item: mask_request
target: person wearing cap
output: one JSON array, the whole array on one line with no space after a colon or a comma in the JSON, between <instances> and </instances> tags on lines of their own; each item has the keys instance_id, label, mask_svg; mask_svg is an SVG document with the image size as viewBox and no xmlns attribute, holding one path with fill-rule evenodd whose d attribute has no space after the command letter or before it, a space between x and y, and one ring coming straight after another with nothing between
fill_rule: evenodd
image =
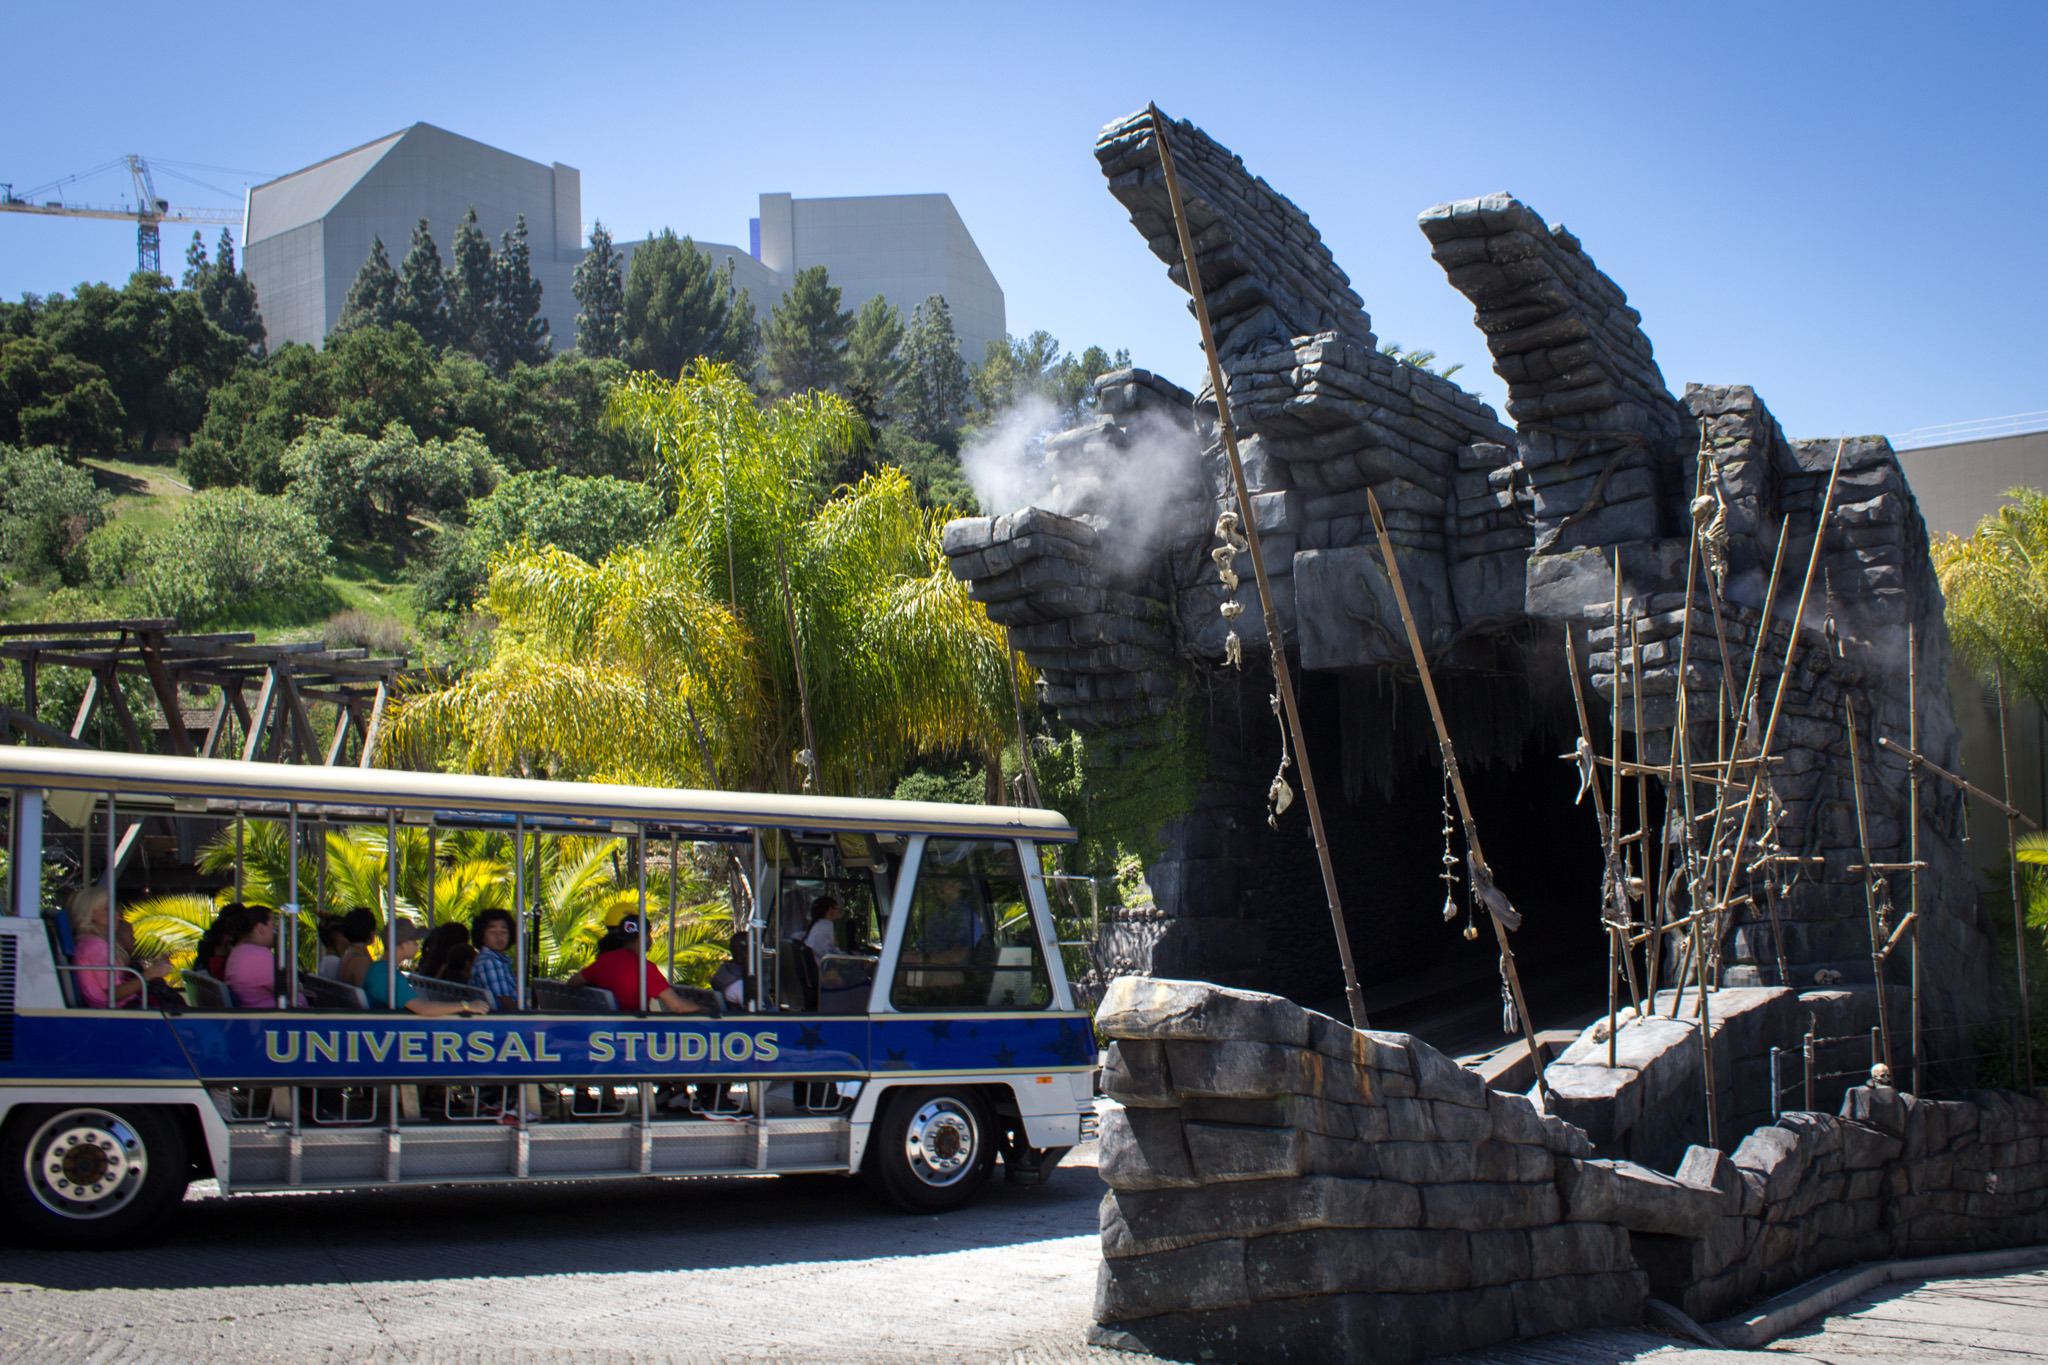
<instances>
[{"instance_id":1,"label":"person wearing cap","mask_svg":"<svg viewBox=\"0 0 2048 1365\"><path fill-rule=\"evenodd\" d=\"M490 1012L488 1006L476 1001L434 1001L419 997L405 978L408 960L417 949L425 933L422 925L400 917L395 926L396 947L393 956L397 972L384 962L373 963L367 973L362 986L374 1009L402 1008L422 1017L442 1017L460 1014L482 1014ZM387 998L387 991L392 985L395 974L395 998Z\"/></svg>"},{"instance_id":2,"label":"person wearing cap","mask_svg":"<svg viewBox=\"0 0 2048 1365\"><path fill-rule=\"evenodd\" d=\"M670 1012L689 1014L705 1012L702 1007L678 994L658 968L641 956L640 939L642 925L634 908L623 906L614 908L607 919L607 932L599 942L597 956L588 966L567 978L566 985L586 986L609 991L622 1010L652 1009L657 1003Z\"/></svg>"}]
</instances>

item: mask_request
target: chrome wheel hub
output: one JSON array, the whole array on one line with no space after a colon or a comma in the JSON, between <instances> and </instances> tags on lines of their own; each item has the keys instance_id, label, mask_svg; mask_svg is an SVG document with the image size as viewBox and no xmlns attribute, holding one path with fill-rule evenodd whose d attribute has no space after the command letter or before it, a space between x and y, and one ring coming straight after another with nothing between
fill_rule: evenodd
<instances>
[{"instance_id":1,"label":"chrome wheel hub","mask_svg":"<svg viewBox=\"0 0 2048 1365\"><path fill-rule=\"evenodd\" d=\"M28 1186L39 1203L54 1214L75 1219L93 1219L107 1216L130 1204L139 1194L147 1174L147 1152L135 1131L123 1120L105 1111L82 1109L59 1114L44 1124L30 1143L24 1159Z\"/></svg>"},{"instance_id":2,"label":"chrome wheel hub","mask_svg":"<svg viewBox=\"0 0 2048 1365\"><path fill-rule=\"evenodd\" d=\"M979 1154L979 1134L974 1115L964 1102L948 1097L929 1100L912 1116L905 1137L906 1154L911 1171L924 1183L935 1187L949 1186L970 1173Z\"/></svg>"}]
</instances>

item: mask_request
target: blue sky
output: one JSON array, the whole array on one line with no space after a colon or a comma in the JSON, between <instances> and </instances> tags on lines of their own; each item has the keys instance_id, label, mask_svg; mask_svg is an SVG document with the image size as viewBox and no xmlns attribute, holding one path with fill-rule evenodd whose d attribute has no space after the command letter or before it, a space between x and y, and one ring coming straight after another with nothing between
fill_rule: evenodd
<instances>
[{"instance_id":1,"label":"blue sky","mask_svg":"<svg viewBox=\"0 0 2048 1365\"><path fill-rule=\"evenodd\" d=\"M1203 126L1310 214L1365 301L1381 337L1467 364L1459 379L1498 405L1503 395L1465 305L1429 258L1414 215L1435 201L1506 189L1572 229L1643 314L1667 382L1751 382L1793 436L1883 432L2048 408L2048 269L2042 249L2048 5L1779 4L960 5L564 6L281 5L172 19L160 6L16 6L6 26L17 61L7 83L0 175L22 190L132 151L181 162L282 173L422 119L529 157L581 168L584 210L629 238L660 226L742 244L757 194L950 193L1006 290L1011 331L1047 328L1067 346L1129 347L1137 363L1192 384L1201 364L1185 304L1104 188L1090 149L1100 125L1151 100ZM61 290L133 268L132 227L0 215L0 296ZM191 202L235 202L246 176L198 172L230 201L170 179L158 191ZM111 200L125 189L112 177L71 194ZM143 35L116 58L107 35ZM165 258L181 257L184 239L166 231Z\"/></svg>"}]
</instances>

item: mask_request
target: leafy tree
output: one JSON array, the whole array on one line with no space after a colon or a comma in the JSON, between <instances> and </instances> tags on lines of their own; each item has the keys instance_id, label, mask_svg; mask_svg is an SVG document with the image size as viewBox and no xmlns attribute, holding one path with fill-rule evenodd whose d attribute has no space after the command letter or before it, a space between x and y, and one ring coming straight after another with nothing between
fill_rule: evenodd
<instances>
[{"instance_id":1,"label":"leafy tree","mask_svg":"<svg viewBox=\"0 0 2048 1365\"><path fill-rule=\"evenodd\" d=\"M506 561L491 575L489 607L502 621L489 664L444 689L401 704L388 734L393 751L442 754L464 768L764 790L799 791L806 780L795 755L807 746L797 678L800 666L817 739L817 782L834 794L888 792L902 769L924 754L999 752L1012 731L1010 657L1004 636L945 567L938 521L918 506L902 472L887 468L828 500L818 491L817 469L862 432L859 417L843 400L811 392L764 409L732 368L699 361L676 383L638 374L614 393L613 418L652 436L678 503L670 523L648 544L614 552L600 568L553 548ZM791 613L803 653L790 648Z\"/></svg>"},{"instance_id":2,"label":"leafy tree","mask_svg":"<svg viewBox=\"0 0 2048 1365\"><path fill-rule=\"evenodd\" d=\"M849 328L845 356L847 362L846 397L872 426L880 426L893 416L899 388L904 379L906 367L901 351L906 331L899 311L879 294L869 298L855 314Z\"/></svg>"},{"instance_id":3,"label":"leafy tree","mask_svg":"<svg viewBox=\"0 0 2048 1365\"><path fill-rule=\"evenodd\" d=\"M459 225L452 245L453 261L448 274L446 289L449 318L448 345L487 361L490 353L492 303L497 289L497 274L490 243L479 227L473 204Z\"/></svg>"},{"instance_id":4,"label":"leafy tree","mask_svg":"<svg viewBox=\"0 0 2048 1365\"><path fill-rule=\"evenodd\" d=\"M458 510L494 485L501 470L475 432L461 431L450 441L420 441L408 427L394 419L376 439L348 430L336 419L317 420L285 453L283 464L289 494L328 536L353 533L402 548L410 541L410 521L415 512Z\"/></svg>"},{"instance_id":5,"label":"leafy tree","mask_svg":"<svg viewBox=\"0 0 2048 1365\"><path fill-rule=\"evenodd\" d=\"M60 447L74 456L112 454L120 448L125 422L121 404L99 368L55 349L47 342L35 336L8 338L0 335L0 443Z\"/></svg>"},{"instance_id":6,"label":"leafy tree","mask_svg":"<svg viewBox=\"0 0 2048 1365\"><path fill-rule=\"evenodd\" d=\"M489 359L499 377L504 377L516 365L544 365L551 357L550 323L540 315L542 287L531 272L528 230L522 213L512 231L501 235L501 245L495 265L496 279L489 317L491 342Z\"/></svg>"},{"instance_id":7,"label":"leafy tree","mask_svg":"<svg viewBox=\"0 0 2048 1365\"><path fill-rule=\"evenodd\" d=\"M1010 335L988 342L983 362L975 368L971 385L982 420L989 420L1029 395L1042 398L1069 419L1083 411L1092 399L1092 384L1098 376L1129 364L1128 351L1120 351L1113 358L1100 347L1089 346L1080 357L1061 352L1058 341L1042 329L1023 339Z\"/></svg>"},{"instance_id":8,"label":"leafy tree","mask_svg":"<svg viewBox=\"0 0 2048 1365\"><path fill-rule=\"evenodd\" d=\"M21 450L0 444L0 558L22 574L34 576L50 571L83 568L73 564L76 552L88 535L105 521L107 497L87 473L66 463L56 450L46 447Z\"/></svg>"},{"instance_id":9,"label":"leafy tree","mask_svg":"<svg viewBox=\"0 0 2048 1365\"><path fill-rule=\"evenodd\" d=\"M848 373L846 354L853 313L839 309L842 290L830 284L826 267L820 265L798 270L789 290L774 307L765 338L765 359L770 391L780 396L811 390L835 392L842 388Z\"/></svg>"},{"instance_id":10,"label":"leafy tree","mask_svg":"<svg viewBox=\"0 0 2048 1365\"><path fill-rule=\"evenodd\" d=\"M662 496L646 484L607 477L580 478L549 469L512 475L467 508L468 526L443 533L437 544L434 562L415 590L422 612L465 611L488 581L490 561L510 547L557 548L590 564L601 564L613 551L649 537L663 516Z\"/></svg>"},{"instance_id":11,"label":"leafy tree","mask_svg":"<svg viewBox=\"0 0 2048 1365\"><path fill-rule=\"evenodd\" d=\"M333 566L325 538L309 515L286 499L264 496L242 488L201 491L183 502L174 517L145 543L133 576L138 605L146 612L177 617L186 627L197 627L223 620L263 599L293 598L313 590Z\"/></svg>"},{"instance_id":12,"label":"leafy tree","mask_svg":"<svg viewBox=\"0 0 2048 1365\"><path fill-rule=\"evenodd\" d=\"M197 294L205 317L227 334L243 338L252 357L260 358L266 351L266 331L261 319L255 287L236 265L233 238L224 226L218 242L218 259L209 263L200 235L196 230L186 253L187 268L182 285Z\"/></svg>"},{"instance_id":13,"label":"leafy tree","mask_svg":"<svg viewBox=\"0 0 2048 1365\"><path fill-rule=\"evenodd\" d=\"M897 425L882 429L875 449L881 460L904 471L921 506L945 510L956 516L979 515L978 501L960 465L955 432L938 433L944 442L919 440Z\"/></svg>"},{"instance_id":14,"label":"leafy tree","mask_svg":"<svg viewBox=\"0 0 2048 1365\"><path fill-rule=\"evenodd\" d=\"M2009 680L2043 707L2048 707L2048 492L2017 487L2006 491L2007 504L1983 518L1970 537L1936 536L1929 548L1947 602L1946 617L1951 637L1963 658L1987 678L2002 668Z\"/></svg>"},{"instance_id":15,"label":"leafy tree","mask_svg":"<svg viewBox=\"0 0 2048 1365\"><path fill-rule=\"evenodd\" d=\"M581 309L577 318L576 350L593 359L612 359L620 355L623 345L624 288L622 267L609 232L600 221L593 223L589 249L577 266L571 289Z\"/></svg>"},{"instance_id":16,"label":"leafy tree","mask_svg":"<svg viewBox=\"0 0 2048 1365\"><path fill-rule=\"evenodd\" d=\"M901 419L913 436L928 440L936 433L957 427L963 415L969 394L968 376L953 327L949 308L942 296L932 295L912 313L901 348L904 366Z\"/></svg>"},{"instance_id":17,"label":"leafy tree","mask_svg":"<svg viewBox=\"0 0 2048 1365\"><path fill-rule=\"evenodd\" d=\"M1409 350L1394 342L1389 341L1380 347L1380 353L1410 366L1441 377L1447 378L1464 368L1463 362L1453 363L1439 370L1435 365L1437 355L1436 351L1425 349Z\"/></svg>"},{"instance_id":18,"label":"leafy tree","mask_svg":"<svg viewBox=\"0 0 2048 1365\"><path fill-rule=\"evenodd\" d=\"M750 374L758 360L759 334L754 308L745 290L734 290L729 262L715 267L691 240L666 229L634 251L624 287L624 358L631 369L650 371L666 380L677 380L684 367L699 358L727 365Z\"/></svg>"},{"instance_id":19,"label":"leafy tree","mask_svg":"<svg viewBox=\"0 0 2048 1365\"><path fill-rule=\"evenodd\" d=\"M339 333L369 328L389 328L395 321L398 278L392 267L380 235L374 235L371 253L359 271L347 294L343 313L335 328Z\"/></svg>"},{"instance_id":20,"label":"leafy tree","mask_svg":"<svg viewBox=\"0 0 2048 1365\"><path fill-rule=\"evenodd\" d=\"M426 344L438 348L447 344L450 329L447 281L438 248L431 234L428 219L422 216L414 228L409 249L402 266L394 300L394 320L411 326Z\"/></svg>"},{"instance_id":21,"label":"leafy tree","mask_svg":"<svg viewBox=\"0 0 2048 1365\"><path fill-rule=\"evenodd\" d=\"M247 358L246 341L223 331L206 317L196 291L175 289L169 277L138 271L121 290L102 284L82 284L71 298L53 297L32 311L15 304L7 331L17 330L20 313L28 312L32 331L56 350L95 367L104 375L128 420L130 438L152 448L160 436L185 437L197 429L204 417L208 395Z\"/></svg>"}]
</instances>

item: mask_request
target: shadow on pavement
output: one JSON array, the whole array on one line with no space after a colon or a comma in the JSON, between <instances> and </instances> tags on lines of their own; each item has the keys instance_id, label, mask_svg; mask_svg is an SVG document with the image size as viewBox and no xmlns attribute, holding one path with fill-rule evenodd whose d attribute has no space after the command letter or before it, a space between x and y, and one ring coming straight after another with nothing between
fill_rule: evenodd
<instances>
[{"instance_id":1,"label":"shadow on pavement","mask_svg":"<svg viewBox=\"0 0 2048 1365\"><path fill-rule=\"evenodd\" d=\"M227 1199L193 1193L154 1242L132 1249L80 1253L30 1249L11 1236L0 1250L0 1283L59 1289L161 1289L675 1271L917 1256L1097 1235L1100 1185L1091 1147L1070 1156L1053 1178L1038 1187L1007 1186L998 1173L969 1206L943 1215L910 1215L879 1203L858 1179L833 1176L691 1178L238 1196Z\"/></svg>"}]
</instances>

